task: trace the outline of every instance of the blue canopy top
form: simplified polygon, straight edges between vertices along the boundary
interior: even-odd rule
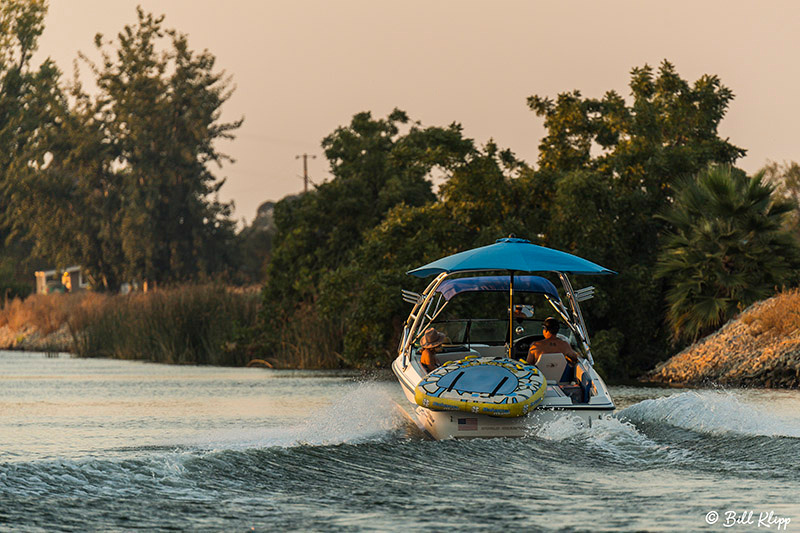
[[[493,271],[542,272],[548,271],[572,274],[615,274],[615,272],[589,261],[568,253],[532,244],[529,240],[514,238],[506,238],[498,240],[493,244],[450,255],[406,273],[419,277],[423,277],[444,272]]]
[[[484,276],[466,278],[446,279],[437,287],[437,292],[441,293],[446,300],[450,300],[457,295],[464,292],[490,291],[509,292],[510,276]],[[557,301],[561,301],[556,288],[548,279],[537,276],[519,276],[514,279],[514,291],[545,294]]]

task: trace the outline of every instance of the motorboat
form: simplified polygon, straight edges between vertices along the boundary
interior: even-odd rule
[[[594,296],[594,287],[573,290],[569,274],[600,275],[614,272],[582,258],[560,251],[535,245],[524,239],[509,237],[491,245],[454,254],[407,272],[418,277],[435,276],[422,293],[403,291],[403,298],[413,307],[405,323],[397,356],[391,366],[410,404],[402,411],[423,431],[434,439],[490,437],[521,437],[533,435],[546,423],[562,417],[569,417],[586,426],[614,411],[615,406],[605,383],[594,367],[594,360],[580,304]],[[578,357],[572,365],[562,353],[544,353],[534,365],[526,362],[531,344],[544,338],[543,325],[547,316],[558,318],[560,326],[557,336],[568,342]],[[445,339],[435,351],[435,368],[431,370],[422,364],[425,333],[432,330]]]

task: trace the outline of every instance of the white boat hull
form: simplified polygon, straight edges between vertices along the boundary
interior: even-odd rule
[[[613,409],[595,410],[587,410],[537,409],[525,416],[512,418],[501,418],[456,411],[435,411],[416,405],[410,414],[406,413],[419,429],[435,440],[474,438],[517,438],[535,436],[545,424],[566,417],[575,421],[577,426],[590,427],[593,420],[597,420],[613,412]]]

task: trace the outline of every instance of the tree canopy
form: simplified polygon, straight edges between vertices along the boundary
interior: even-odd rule
[[[222,108],[232,94],[231,83],[209,51],[193,52],[186,35],[165,27],[163,18],[137,9],[137,19],[111,39],[96,35],[97,63],[87,60],[97,91],[87,93],[78,77],[67,83],[51,61],[30,65],[44,26],[44,0],[0,2],[0,203],[2,207],[0,285],[22,263],[36,257],[60,267],[80,263],[95,288],[115,289],[125,281],[179,282],[238,269],[240,278],[266,277],[258,334],[263,347],[278,358],[297,356],[316,365],[382,365],[391,357],[406,310],[398,296],[400,287],[418,288],[403,272],[441,256],[488,243],[512,233],[550,247],[574,253],[620,272],[618,277],[589,280],[597,289],[597,298],[585,307],[599,366],[608,374],[634,377],[668,354],[670,338],[680,343],[710,331],[744,305],[795,279],[799,212],[791,207],[798,197],[798,165],[772,166],[750,179],[732,166],[746,152],[719,135],[719,126],[735,96],[715,75],[703,75],[692,83],[680,77],[671,62],[631,69],[628,96],[609,91],[597,99],[574,90],[551,96],[532,95],[526,102],[546,128],[535,167],[489,140],[483,146],[464,136],[461,125],[424,126],[399,109],[380,119],[362,111],[321,141],[333,178],[310,191],[265,204],[262,218],[236,236],[230,205],[219,201],[219,169],[228,159],[218,144],[231,138],[243,120],[222,121]]]
[[[529,107],[543,119],[548,133],[541,141],[538,168],[533,168],[491,142],[480,148],[461,136],[460,127],[436,128],[410,124],[405,113],[397,110],[385,119],[373,119],[369,113],[356,114],[349,126],[339,128],[322,142],[335,178],[309,193],[287,199],[275,205],[276,245],[264,293],[264,333],[278,354],[289,354],[299,346],[294,325],[326,324],[314,330],[320,337],[317,345],[325,345],[347,364],[381,363],[391,357],[406,310],[397,295],[400,288],[421,288],[403,272],[442,256],[491,242],[511,232],[550,247],[571,252],[621,272],[617,277],[590,280],[599,296],[585,307],[601,369],[618,377],[637,375],[667,355],[671,330],[664,313],[641,311],[665,308],[673,278],[656,276],[656,262],[673,219],[659,216],[677,200],[688,179],[712,165],[731,165],[745,151],[719,136],[718,127],[734,95],[716,76],[704,75],[692,84],[682,79],[666,60],[657,70],[646,65],[632,70],[629,99],[611,91],[599,99],[583,97],[579,91],[564,92],[555,98],[530,96]],[[444,180],[435,196],[427,178],[432,168],[438,168]]]
[[[586,257],[621,273],[612,279],[591,280],[598,289],[598,297],[587,306],[587,321],[595,328],[597,360],[619,374],[638,374],[667,353],[668,332],[661,313],[641,313],[641,309],[663,309],[665,293],[663,281],[656,279],[654,268],[666,222],[655,216],[672,203],[676,186],[711,164],[731,164],[746,152],[718,135],[718,127],[734,95],[716,76],[704,75],[692,84],[681,78],[671,63],[664,61],[657,70],[647,65],[631,69],[630,99],[610,90],[600,99],[584,98],[579,91],[563,93],[554,99],[535,95],[527,100],[532,110],[543,119],[547,132],[540,145],[539,170],[534,174],[550,188],[546,223],[539,231],[545,235],[544,244]]]
[[[68,87],[61,87],[58,71],[49,63],[35,99],[43,112],[28,118],[39,122],[29,130],[15,159],[14,172],[6,172],[7,222],[18,235],[32,239],[35,253],[63,265],[77,263],[85,268],[93,287],[111,289],[126,281],[180,281],[223,270],[229,264],[235,227],[230,218],[231,206],[215,199],[224,181],[213,175],[211,167],[228,159],[216,146],[218,140],[230,138],[242,121],[220,122],[221,107],[231,95],[228,78],[215,70],[215,59],[209,52],[195,53],[190,49],[186,35],[163,27],[163,19],[137,9],[137,24],[126,25],[113,41],[98,34],[94,40],[102,59],[99,65],[89,62],[98,90],[93,94],[85,93],[78,78]]]

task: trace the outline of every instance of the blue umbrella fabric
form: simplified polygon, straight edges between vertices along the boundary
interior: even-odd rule
[[[572,274],[616,274],[615,272],[589,261],[568,253],[536,245],[525,239],[515,238],[504,238],[498,240],[493,244],[453,254],[412,270],[406,273],[419,277],[425,277],[443,272],[492,271],[541,272],[551,271]]]

